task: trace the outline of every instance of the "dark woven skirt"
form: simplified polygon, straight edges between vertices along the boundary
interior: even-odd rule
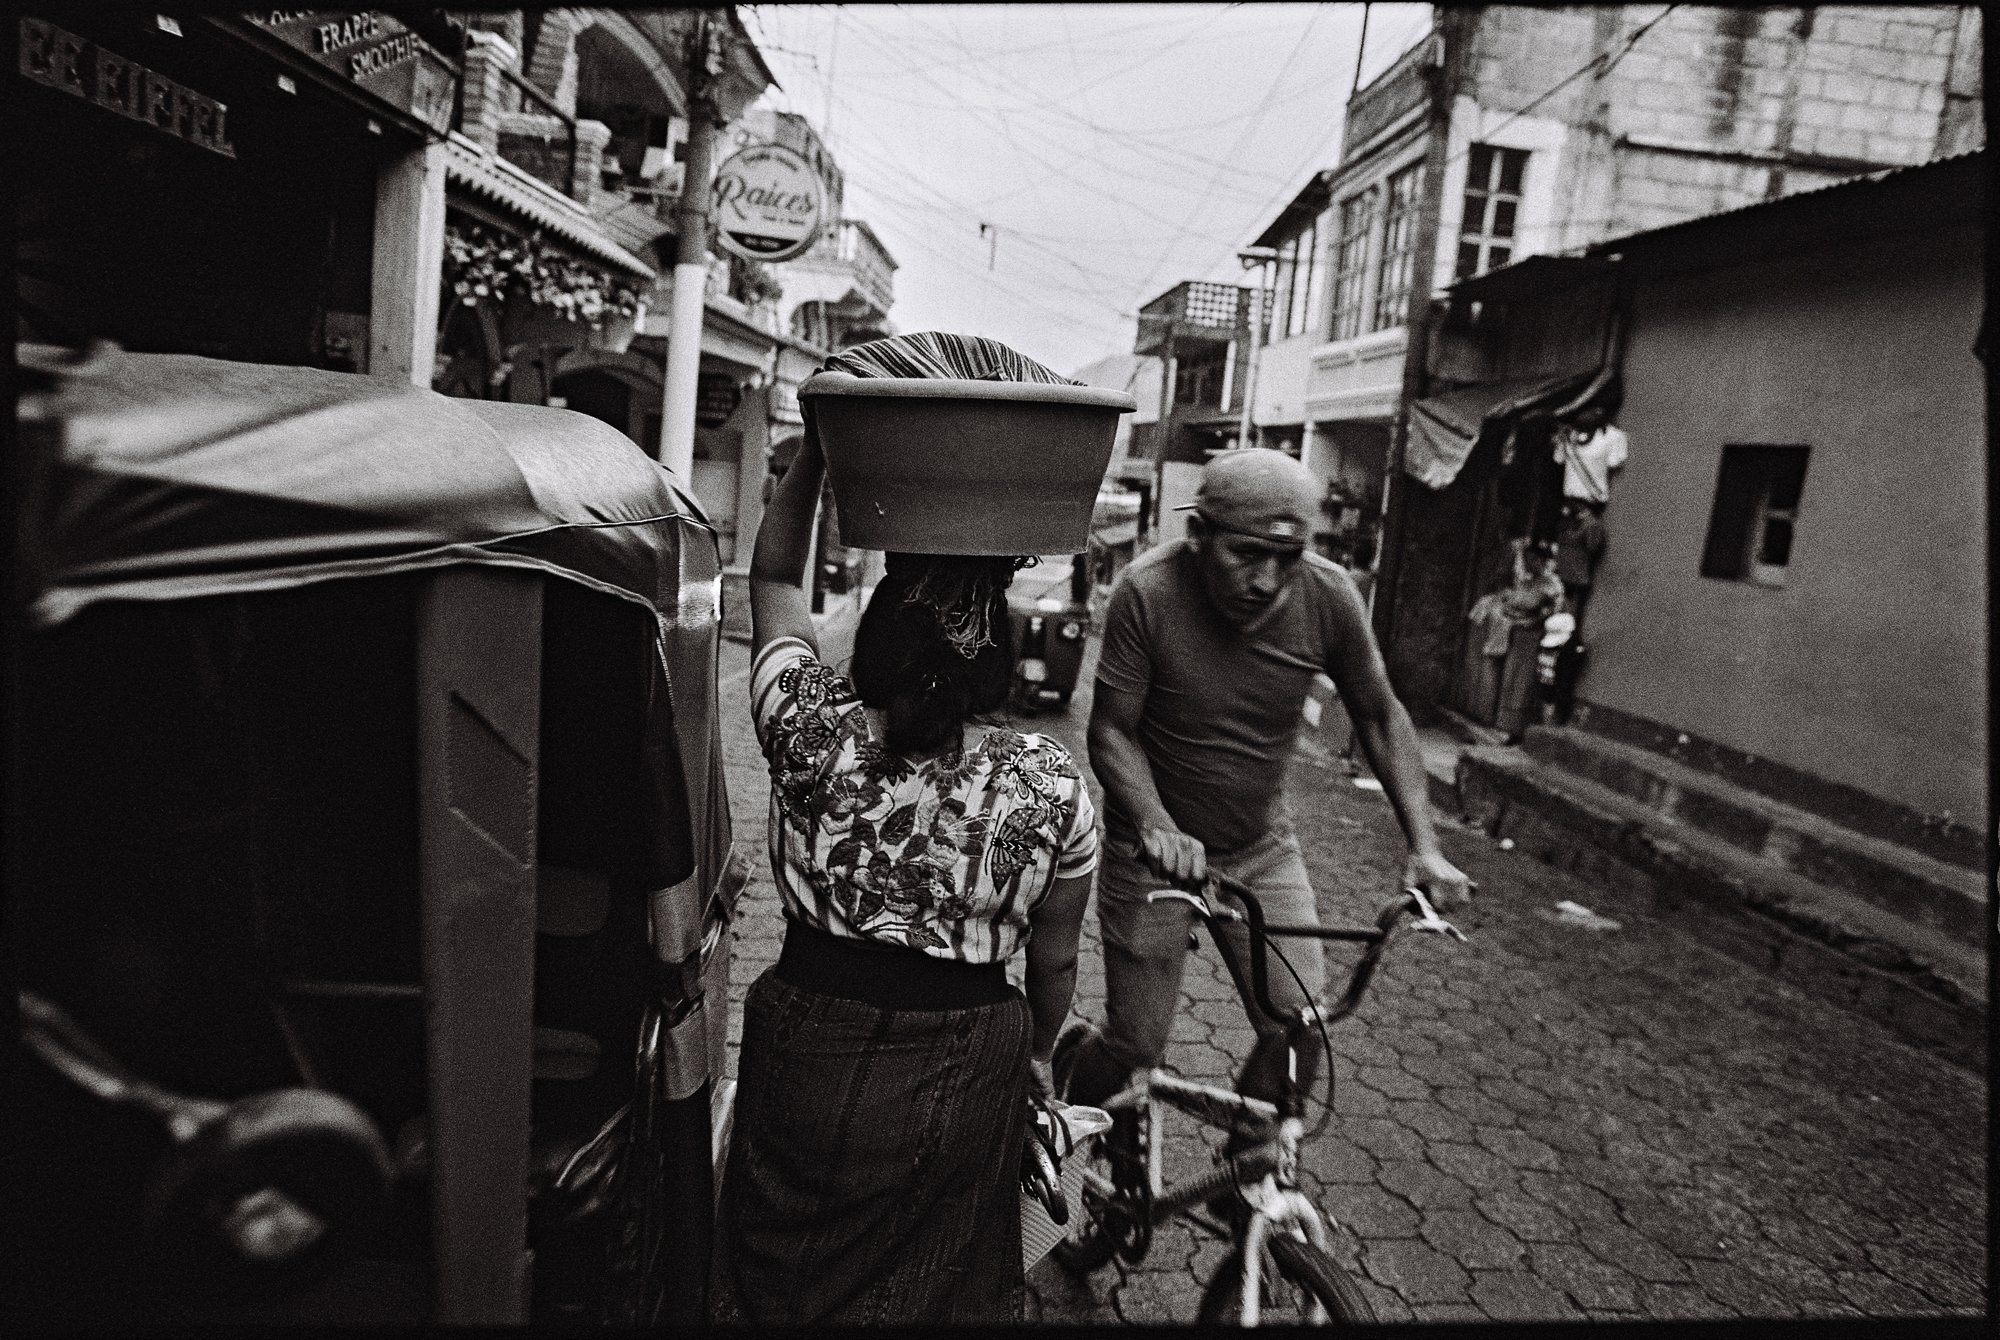
[[[1026,1063],[1032,1024],[1026,1000],[1010,986],[997,1002],[965,1008],[893,1009],[793,985],[773,966],[746,993],[734,1129],[722,1185],[710,1286],[710,1316],[715,1322],[772,1324],[1009,1323],[1021,1320],[1025,1297],[1020,1230],[1019,1163],[1026,1122]]]

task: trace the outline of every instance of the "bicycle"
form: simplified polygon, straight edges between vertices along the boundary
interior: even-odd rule
[[[1194,1208],[1233,1194],[1233,1248],[1206,1285],[1198,1314],[1202,1324],[1264,1325],[1281,1306],[1309,1325],[1376,1321],[1371,1303],[1336,1260],[1332,1245],[1343,1230],[1299,1189],[1297,1174],[1306,1103],[1298,1078],[1298,1044],[1310,1027],[1320,1030],[1353,1012],[1371,983],[1380,959],[1408,910],[1422,913],[1414,926],[1462,937],[1415,888],[1384,906],[1372,928],[1267,924],[1255,894],[1229,877],[1212,872],[1197,892],[1174,888],[1149,893],[1148,901],[1186,901],[1202,919],[1240,993],[1285,1029],[1286,1061],[1277,1104],[1175,1076],[1157,1067],[1135,1076],[1127,1087],[1100,1105],[1114,1116],[1114,1128],[1082,1145],[1081,1212],[1053,1254],[1064,1268],[1081,1277],[1118,1258],[1134,1265],[1148,1254],[1155,1225],[1179,1213],[1214,1231]],[[1324,1011],[1308,1006],[1288,1018],[1270,1000],[1266,970],[1267,940],[1274,935],[1361,943],[1364,947],[1338,1003]],[[1162,1164],[1163,1140],[1152,1138],[1168,1106],[1215,1130],[1232,1131],[1251,1121],[1276,1130],[1264,1143],[1225,1158],[1211,1172],[1168,1186]],[[1245,923],[1249,929],[1250,991],[1245,993],[1242,967],[1216,927],[1219,922]],[[1088,1027],[1080,1024],[1067,1032],[1058,1051],[1073,1047]],[[1216,904],[1218,891],[1243,904],[1240,912]],[[1328,1112],[1333,1101],[1331,1054],[1326,1058]]]

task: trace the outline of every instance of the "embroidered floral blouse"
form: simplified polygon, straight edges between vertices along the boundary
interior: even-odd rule
[[[751,699],[754,721],[774,781],[768,827],[771,863],[787,914],[835,934],[915,947],[935,957],[978,963],[1006,961],[1024,942],[1028,916],[1058,878],[1087,874],[1098,859],[1097,816],[1079,771],[1061,744],[1043,735],[994,727],[968,749],[914,764],[892,753],[878,739],[850,680],[814,659],[803,641],[785,637],[766,646],[752,668]]]

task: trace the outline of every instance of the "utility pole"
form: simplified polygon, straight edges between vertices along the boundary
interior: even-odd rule
[[[719,117],[711,93],[712,78],[720,72],[720,34],[706,11],[694,10],[687,57],[688,99],[687,157],[678,211],[676,249],[662,405],[661,463],[676,474],[684,486],[691,486],[695,417],[711,226],[713,164]]]
[[[1240,263],[1246,268],[1258,266],[1258,276],[1251,316],[1252,330],[1238,441],[1241,448],[1253,445],[1251,436],[1254,398],[1263,350],[1267,340],[1265,331],[1270,305],[1266,297],[1271,276],[1271,263],[1277,256],[1275,249],[1260,247],[1246,247],[1237,252]]]
[[[1405,323],[1406,343],[1399,409],[1385,467],[1382,528],[1377,547],[1376,578],[1371,597],[1372,623],[1393,675],[1397,667],[1394,626],[1396,599],[1403,561],[1410,480],[1404,468],[1412,406],[1427,390],[1427,365],[1448,137],[1456,86],[1455,69],[1461,44],[1457,39],[1462,14],[1477,20],[1477,11],[1457,11],[1445,6],[1438,13],[1436,30],[1426,41],[1436,44],[1436,64],[1430,67],[1422,202],[1413,239]]]

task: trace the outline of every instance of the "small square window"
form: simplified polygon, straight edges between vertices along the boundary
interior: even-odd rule
[[[1703,577],[1744,581],[1767,586],[1784,586],[1793,546],[1809,452],[1809,447],[1732,445],[1723,448],[1715,497],[1700,571]]]

